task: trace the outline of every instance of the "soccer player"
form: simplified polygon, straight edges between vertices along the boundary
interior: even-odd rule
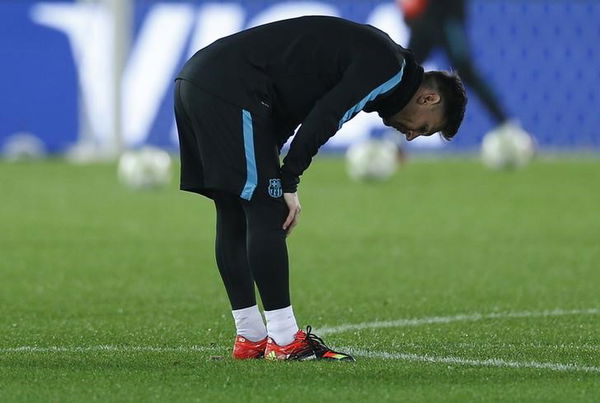
[[[286,237],[297,224],[301,209],[297,191],[301,176],[322,144],[360,111],[377,112],[387,124],[403,132],[409,140],[441,131],[448,140],[455,135],[463,118],[466,102],[464,88],[458,76],[443,72],[424,72],[409,52],[395,43],[384,33],[373,27],[331,17],[312,16],[281,21],[253,28],[218,40],[195,54],[177,76],[175,92],[175,112],[180,142],[181,164],[181,189],[199,193],[212,199],[216,207],[216,261],[229,298],[237,332],[233,352],[233,358],[354,360],[350,355],[332,351],[307,326],[307,332],[298,328],[290,299]],[[279,154],[283,145],[300,124],[287,155],[280,164]],[[266,326],[257,305],[255,283],[263,304]]]
[[[494,120],[497,126],[514,125],[496,98],[495,94],[474,66],[466,30],[466,0],[397,0],[397,4],[402,8],[405,21],[411,32],[408,48],[413,52],[417,63],[422,64],[428,57],[433,49],[439,47],[444,50],[451,64],[458,72],[464,81],[477,95]]]

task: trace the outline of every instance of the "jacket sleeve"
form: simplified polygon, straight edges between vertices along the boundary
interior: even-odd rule
[[[405,60],[397,60],[388,64],[374,62],[372,57],[369,61],[356,61],[348,67],[338,84],[317,101],[297,132],[283,161],[281,172],[283,191],[287,193],[295,192],[300,181],[300,177],[310,164],[313,157],[321,146],[340,129],[342,125],[362,110],[366,103],[387,92],[393,88],[401,81]]]

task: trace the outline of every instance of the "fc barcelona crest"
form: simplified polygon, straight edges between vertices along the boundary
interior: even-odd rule
[[[269,183],[268,190],[269,195],[274,198],[278,198],[282,196],[283,194],[282,188],[281,181],[280,179],[269,179]]]

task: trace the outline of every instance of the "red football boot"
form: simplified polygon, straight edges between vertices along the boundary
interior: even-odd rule
[[[238,335],[235,340],[234,347],[232,355],[234,359],[256,359],[263,358],[265,350],[267,343],[267,337],[261,340],[256,342],[252,342],[244,337]]]
[[[271,360],[309,360],[313,359],[322,360],[347,361],[356,361],[353,357],[345,353],[335,352],[325,345],[322,339],[311,333],[311,327],[307,325],[307,331],[299,330],[295,335],[294,341],[287,345],[283,346],[277,345],[273,339],[269,338],[268,339],[264,355],[265,358]]]

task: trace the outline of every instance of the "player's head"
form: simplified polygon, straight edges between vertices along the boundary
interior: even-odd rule
[[[431,71],[425,73],[422,83],[406,106],[399,112],[384,121],[386,125],[391,126],[404,133],[409,141],[420,136],[428,136],[439,131],[448,140],[452,139],[458,131],[463,119],[467,101],[466,92],[461,80],[455,72]]]

